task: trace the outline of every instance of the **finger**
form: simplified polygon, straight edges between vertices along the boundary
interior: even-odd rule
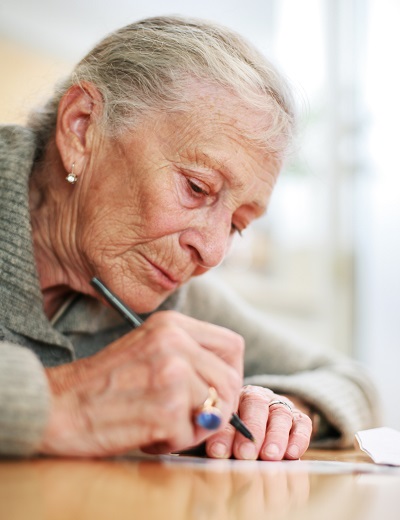
[[[288,444],[285,455],[285,458],[290,459],[297,459],[301,457],[307,449],[310,442],[312,430],[312,421],[308,416],[297,410],[293,410],[293,421],[292,428],[290,432]]]
[[[225,362],[212,351],[202,347],[196,340],[182,328],[174,324],[164,322],[156,327],[150,327],[146,336],[142,338],[141,356],[147,359],[153,359],[159,356],[180,356],[188,362],[207,386],[216,388],[218,395],[218,406],[224,417],[224,423],[228,422],[231,411],[237,408],[239,394],[242,383],[242,378],[235,368]]]
[[[145,417],[151,417],[168,422],[172,429],[167,428],[170,437],[174,439],[176,443],[161,441],[162,437],[167,438],[167,434],[163,436],[159,426],[154,425],[157,435],[157,447],[153,446],[152,453],[170,451],[165,446],[182,449],[198,444],[214,433],[198,425],[196,419],[209,395],[209,385],[197,373],[189,362],[182,358],[159,356],[151,370],[144,364],[132,363],[116,369],[108,380],[111,384],[104,389],[102,395],[96,394],[97,400],[96,404],[91,410],[91,415],[98,425],[104,425],[127,419],[133,411],[132,407],[139,402],[141,417],[134,417],[146,425]],[[181,425],[179,419],[188,421],[191,427],[189,431],[193,434],[193,438],[184,442],[183,434],[187,425]],[[221,415],[221,421],[227,422],[230,415],[230,407],[225,406],[225,418],[222,410]],[[189,393],[187,405],[181,402],[183,392]],[[155,405],[159,409],[147,410],[146,403],[150,400],[151,407]],[[175,382],[186,381],[185,387],[177,386]],[[177,407],[181,408],[179,414],[174,411]],[[155,440],[149,432],[152,444]],[[148,383],[155,379],[153,385]],[[134,380],[135,388],[131,387]],[[163,418],[165,411],[168,415]],[[158,404],[159,399],[163,400]],[[217,411],[221,411],[220,406]]]
[[[236,431],[232,427],[228,427],[220,431],[207,441],[207,454],[212,457],[223,458],[228,458],[233,454],[237,459],[254,460],[258,458],[259,452],[265,438],[268,413],[268,404],[275,394],[269,389],[249,385],[242,388],[239,403],[238,412],[241,419],[251,432],[255,440],[255,442],[245,438],[241,433]]]
[[[146,355],[142,346],[148,342],[148,338],[153,332],[158,337],[158,341],[162,341],[162,336],[167,337],[174,329],[186,332],[186,337],[190,337],[194,343],[215,356],[234,369],[242,380],[243,373],[243,364],[244,342],[242,337],[228,329],[194,319],[173,311],[161,311],[153,314],[144,322],[142,326],[129,332],[92,357],[102,361],[102,365],[108,367],[117,365],[123,357],[127,357],[130,353]],[[112,350],[115,356],[108,356]],[[87,366],[90,370],[91,365]]]
[[[166,360],[153,374],[145,386],[141,380],[138,385],[134,376],[137,366],[133,363],[123,371],[122,381],[118,381],[120,375],[109,374],[107,378],[99,377],[102,383],[93,385],[93,381],[89,380],[74,391],[60,397],[56,397],[55,414],[52,413],[41,450],[46,453],[62,453],[70,455],[102,455],[115,454],[147,444],[165,443],[171,450],[182,449],[198,443],[211,434],[203,430],[193,424],[193,410],[208,392],[208,387],[194,371],[190,364],[178,357]],[[129,368],[131,368],[131,386],[127,386]]]
[[[242,376],[243,372],[244,342],[242,337],[229,329],[189,317],[175,311],[164,311],[153,314],[146,322],[158,326],[163,322],[168,324],[177,326],[185,331],[199,344],[203,347],[211,351],[226,363],[230,365]]]
[[[255,442],[253,442],[237,432],[234,438],[232,450],[234,456],[238,459],[253,460],[257,459],[265,438],[267,421],[269,413],[268,404],[274,394],[268,389],[261,387],[247,386],[242,389],[240,399],[238,412],[241,419],[253,435]]]
[[[260,458],[263,460],[280,460],[284,457],[288,445],[289,435],[292,428],[293,420],[293,415],[289,408],[281,404],[275,404],[269,407],[269,411],[266,435],[264,442],[260,451]]]
[[[211,386],[217,389],[219,397],[218,407],[222,410],[225,424],[229,420],[230,412],[237,407],[239,392],[243,381],[237,370],[220,358],[212,351],[202,347],[184,328],[163,319],[144,323],[138,330],[134,330],[112,344],[113,350],[111,356],[109,351],[107,355],[103,352],[101,356],[97,358],[97,363],[91,363],[91,369],[103,371],[106,366],[108,370],[119,371],[119,382],[124,380],[128,386],[133,384],[127,370],[125,379],[123,367],[133,362],[137,364],[142,363],[146,368],[137,375],[135,380],[138,384],[141,380],[145,383],[157,374],[159,362],[170,357],[179,357],[187,361],[194,369],[198,377],[202,379],[207,389]],[[198,407],[205,399],[208,391],[204,391],[204,400],[199,400]],[[116,344],[120,345],[116,354]]]
[[[227,459],[231,457],[232,453],[232,448],[233,442],[235,435],[235,431],[233,427],[228,423],[226,426],[213,435],[207,439],[206,444],[206,454],[211,458],[223,459]]]

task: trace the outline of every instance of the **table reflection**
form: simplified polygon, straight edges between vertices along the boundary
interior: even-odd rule
[[[246,466],[245,471],[230,467],[211,469],[204,465],[168,464],[146,460],[134,461],[128,459],[103,461],[38,459],[33,461],[5,462],[0,463],[0,518],[16,520],[56,519],[61,520],[100,520],[114,518],[121,520],[132,519],[149,520],[156,519],[193,520],[255,520],[260,518],[277,519],[317,519],[366,520],[373,507],[380,486],[376,487],[376,478],[384,485],[386,475],[321,475],[299,471],[286,471],[282,465],[271,463]],[[391,497],[397,499],[397,491]],[[371,486],[371,477],[375,484]]]

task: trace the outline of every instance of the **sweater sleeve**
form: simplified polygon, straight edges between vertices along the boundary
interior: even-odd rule
[[[50,400],[46,376],[42,365],[34,353],[28,349],[3,341],[0,345],[0,456],[29,456],[36,451],[42,437],[47,421]]]
[[[268,315],[257,310],[244,301],[233,291],[216,278],[208,275],[200,279],[192,280],[188,287],[182,308],[183,312],[196,318],[229,328],[243,336],[246,342],[244,375],[246,384],[268,387],[277,393],[297,396],[314,409],[328,425],[327,434],[312,445],[320,447],[347,447],[353,444],[355,431],[378,426],[380,419],[380,407],[379,398],[374,385],[365,368],[355,361],[338,353],[321,348],[316,348],[303,342],[294,334],[276,325]]]

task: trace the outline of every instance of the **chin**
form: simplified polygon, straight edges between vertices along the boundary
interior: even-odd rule
[[[131,305],[132,309],[136,312],[140,314],[148,314],[153,312],[159,310],[167,309],[173,307],[178,295],[177,290],[176,292],[161,295],[153,292],[147,293],[137,297],[136,301],[132,301]]]
[[[153,310],[169,310],[174,309],[179,311],[179,302],[181,294],[182,293],[178,290],[177,290],[164,297],[160,302],[156,309]]]

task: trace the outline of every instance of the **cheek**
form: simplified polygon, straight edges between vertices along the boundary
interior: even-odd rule
[[[82,227],[79,233],[79,246],[81,251],[89,258],[94,258],[99,256],[117,256],[129,248],[130,248],[135,237],[132,232],[132,229],[123,218],[115,218],[115,214],[107,215],[106,212],[102,215],[95,218],[90,221],[90,225]]]
[[[168,206],[164,205],[157,207],[153,207],[148,211],[147,211],[143,220],[143,229],[145,231],[148,238],[154,237],[155,238],[173,234],[185,230],[190,223],[190,212],[186,209],[177,207],[173,205]]]
[[[127,247],[134,239],[137,232],[143,225],[143,219],[139,210],[132,211],[134,207],[138,207],[138,203],[136,195],[118,185],[118,189],[113,186],[108,192],[105,190],[92,190],[93,196],[89,198],[81,203],[78,218],[77,236],[78,236],[81,249],[87,253],[93,253],[93,248],[97,248],[107,254],[116,249]]]
[[[189,225],[191,217],[191,211],[181,205],[175,186],[163,186],[162,189],[153,190],[143,195],[142,201],[140,206],[143,228],[148,238],[172,234],[180,231],[184,229]]]

